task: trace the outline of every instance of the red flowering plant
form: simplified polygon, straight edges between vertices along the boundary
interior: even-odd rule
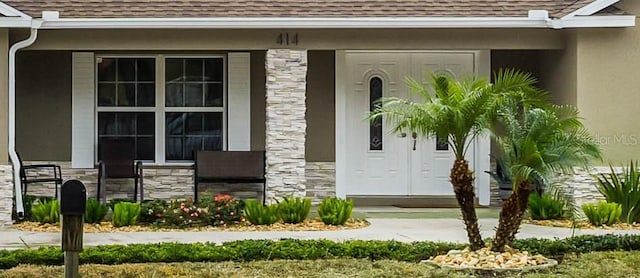
[[[199,206],[190,198],[186,200],[172,200],[169,205],[164,211],[162,215],[162,219],[159,224],[162,226],[179,227],[186,227],[203,226],[208,224],[209,215],[206,208]]]
[[[139,219],[139,222],[143,223],[156,224],[160,223],[162,220],[164,212],[167,206],[167,202],[163,200],[159,199],[153,200],[146,200],[141,203],[141,211]]]
[[[215,196],[213,200],[210,204],[208,208],[210,215],[210,223],[214,226],[224,226],[233,225],[241,223],[244,223],[245,220],[242,214],[243,206],[243,202],[237,200],[231,196],[226,194],[220,194]]]

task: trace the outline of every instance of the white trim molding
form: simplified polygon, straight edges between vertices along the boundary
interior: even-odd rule
[[[562,16],[563,21],[564,19],[568,19],[577,16],[590,16],[616,3],[620,1],[621,0],[596,0],[589,4],[585,5],[585,6],[570,13],[563,17]]]
[[[27,19],[30,20],[33,18],[28,15],[4,3],[0,2],[0,14],[7,17],[19,17],[23,19]]]
[[[227,143],[227,150],[232,151],[249,151],[251,147],[251,88],[250,84],[251,78],[251,66],[250,53],[246,52],[230,52],[228,55],[227,70],[228,68],[227,79],[228,79],[227,86],[227,103],[228,123],[227,134],[228,138]]]
[[[563,28],[562,19],[551,19],[535,17],[387,17],[319,18],[273,17],[236,17],[234,18],[68,18],[52,19],[43,21],[42,29],[188,29],[261,29],[284,28],[318,29],[329,28],[364,28],[368,29],[377,28],[556,28]],[[587,27],[624,27],[635,26],[635,22],[625,20],[612,23],[596,21],[592,21]],[[582,21],[586,19],[581,17],[574,20]],[[597,26],[596,23],[602,23],[604,26]],[[573,24],[580,27],[579,23]]]

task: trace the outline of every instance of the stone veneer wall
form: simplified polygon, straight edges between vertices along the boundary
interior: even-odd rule
[[[301,197],[305,196],[306,188],[305,164],[306,108],[306,92],[307,54],[306,50],[276,49],[269,49],[266,54],[266,139],[265,144],[266,162],[267,199],[270,203],[275,197],[291,195]]]
[[[335,162],[306,162],[306,197],[311,198],[314,204],[320,203],[324,197],[333,197],[336,195]]]
[[[0,227],[6,227],[12,224],[12,220],[11,217],[13,202],[12,198],[14,194],[13,191],[13,174],[12,165],[0,165]]]
[[[161,167],[149,166],[144,168],[143,175],[144,195],[145,199],[163,199],[167,200],[193,197],[193,176],[194,170],[190,167]],[[236,197],[244,199],[253,198],[262,199],[262,184],[203,184],[200,185],[200,192],[203,193],[220,194],[218,193],[230,194]],[[70,169],[70,162],[27,162],[26,164],[54,163],[61,166],[64,180],[77,179],[83,182],[87,189],[87,195],[94,198],[96,194],[97,169]],[[119,198],[132,198],[133,194],[133,179],[117,180],[111,180],[107,180],[106,190],[108,199]],[[29,195],[48,196],[54,196],[54,183],[43,183],[29,186],[28,191]],[[47,176],[51,174],[46,171],[29,171],[28,176]]]
[[[594,176],[601,174],[609,174],[611,171],[609,167],[594,167],[587,169],[576,167],[573,175],[561,175],[551,179],[551,183],[563,190],[567,195],[571,197],[578,207],[585,203],[595,202],[605,199],[599,192],[596,187],[597,181]],[[500,199],[498,186],[495,180],[491,179],[491,206],[499,206],[503,203]],[[622,168],[618,167],[613,167],[617,174],[622,174]],[[492,169],[495,169],[495,163],[492,161]]]
[[[193,169],[186,167],[160,168],[156,167],[150,168],[144,167],[144,190],[146,199],[168,199],[193,197]],[[596,167],[588,170],[579,168],[575,169],[576,174],[557,177],[553,181],[566,190],[574,199],[578,206],[588,202],[593,202],[604,199],[596,188],[596,180],[592,175],[611,172],[608,167]],[[307,162],[305,174],[307,182],[304,193],[308,197],[316,204],[326,197],[335,196],[335,162]],[[202,185],[200,191],[214,194],[225,193],[244,199],[252,198],[261,199],[262,184],[217,184],[212,186]],[[62,166],[63,179],[77,179],[85,182],[88,196],[94,197],[96,193],[96,187],[97,169],[70,169],[70,162],[53,162]],[[107,180],[107,189],[108,199],[117,198],[131,198],[133,193],[133,181]],[[12,177],[12,169],[10,165],[0,165],[0,196],[13,196]],[[28,193],[32,195],[49,196],[54,196],[54,185],[51,183],[30,185]],[[500,206],[497,184],[492,180],[491,187],[491,205]],[[0,209],[10,212],[11,198],[0,199]],[[0,215],[0,225],[8,223],[10,215]],[[48,173],[30,171],[29,176],[48,175]],[[25,164],[39,164],[52,162],[28,162]],[[622,168],[614,168],[618,173],[622,173]]]
[[[574,168],[575,175],[567,175],[554,178],[552,182],[557,184],[563,188],[568,195],[573,197],[573,199],[578,207],[585,203],[596,202],[599,200],[604,200],[604,197],[599,192],[596,187],[597,183],[597,179],[594,177],[600,174],[610,174],[612,170],[608,167],[593,167],[589,169],[579,168]],[[623,169],[620,167],[614,167],[615,174],[621,174]]]
[[[499,207],[502,205],[502,201],[500,197],[500,190],[498,184],[498,183],[494,178],[490,177],[490,206],[493,207]],[[495,172],[496,166],[496,161],[492,159],[490,162],[490,169]],[[489,175],[483,172],[480,174],[484,174]]]
[[[145,199],[162,199],[166,200],[193,197],[193,170],[189,167],[144,167],[144,193]],[[319,203],[324,197],[335,196],[335,162],[308,162],[306,166],[306,179],[308,183],[306,187],[306,197],[311,198],[314,204]],[[262,184],[201,184],[200,192],[215,194],[224,193],[243,199],[262,199]],[[83,182],[87,188],[88,197],[95,197],[96,191],[97,169],[70,169],[70,162],[26,162],[26,164],[36,164],[53,163],[61,165],[64,180],[77,179]],[[133,198],[133,180],[107,180],[106,190],[108,199],[119,198]],[[40,196],[54,196],[54,183],[43,183],[41,184],[31,184],[28,189],[28,194]],[[6,169],[0,166],[0,183],[6,175],[7,186],[0,188],[2,190],[7,189],[8,196],[13,196],[12,188],[11,166]],[[51,175],[46,171],[29,171],[27,175],[31,177]],[[0,194],[6,193],[1,190]]]

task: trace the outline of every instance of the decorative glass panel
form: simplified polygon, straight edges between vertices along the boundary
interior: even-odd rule
[[[383,150],[383,127],[382,118],[378,118],[370,122],[370,150]],[[379,77],[375,77],[370,80],[370,93],[370,111],[374,111],[378,105],[378,101],[382,98],[383,92],[383,82]]]
[[[222,150],[223,134],[222,112],[170,112],[166,114],[166,160],[193,160],[193,151],[200,150]]]
[[[136,159],[141,160],[154,160],[155,144],[155,118],[153,112],[98,112],[98,135],[99,139],[106,138],[114,138],[133,137],[135,140]]]
[[[443,138],[439,136],[436,136],[436,150],[439,151],[447,151],[449,150],[449,146],[446,138]]]

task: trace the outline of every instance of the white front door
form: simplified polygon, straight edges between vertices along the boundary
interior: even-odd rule
[[[426,52],[364,52],[350,51],[345,53],[346,105],[347,152],[346,157],[346,194],[351,196],[366,195],[454,195],[449,180],[449,171],[454,159],[451,149],[445,144],[436,144],[436,138],[419,138],[414,140],[412,134],[400,134],[392,133],[391,126],[384,120],[377,122],[366,121],[366,116],[373,106],[372,102],[379,98],[392,96],[404,98],[411,98],[415,101],[419,101],[418,96],[409,94],[405,79],[408,75],[419,80],[423,79],[424,74],[439,73],[447,73],[457,77],[467,76],[474,73],[474,53]],[[473,149],[468,152],[468,161],[473,162]]]

